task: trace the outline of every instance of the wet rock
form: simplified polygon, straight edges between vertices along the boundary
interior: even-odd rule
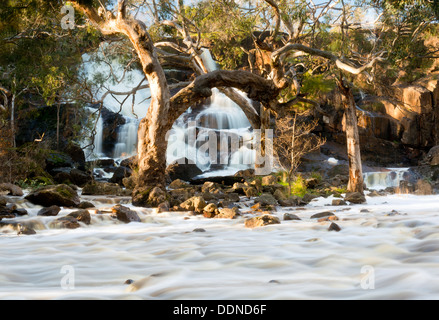
[[[286,200],[287,198],[287,197],[284,192],[280,189],[276,189],[273,194],[274,198],[279,201]]]
[[[52,206],[43,208],[42,209],[38,211],[37,215],[40,216],[54,216],[58,215],[58,214],[61,210],[61,208],[59,206],[55,205]]]
[[[245,220],[245,227],[249,228],[253,228],[260,227],[272,224],[279,224],[281,223],[278,217],[272,215],[266,214],[264,215],[255,217]]]
[[[199,196],[195,196],[193,197],[192,197],[180,204],[180,208],[183,210],[188,211],[194,211],[200,213],[201,213],[206,205],[205,199]]]
[[[131,195],[131,191],[125,190],[119,185],[115,183],[106,182],[92,181],[90,182],[89,182],[83,187],[82,191],[82,195],[108,195],[127,196]]]
[[[3,193],[7,194],[5,195],[18,196],[23,196],[23,192],[22,190],[19,186],[9,183],[1,183],[0,186],[0,194]]]
[[[58,218],[57,219],[53,221],[48,225],[52,228],[60,228],[71,229],[75,229],[80,227],[80,225],[77,220],[77,219],[71,216],[66,216]]]
[[[239,209],[236,207],[232,207],[234,208],[220,208],[218,213],[215,217],[215,218],[228,219],[234,219],[239,213]]]
[[[33,191],[26,196],[25,199],[35,204],[41,205],[47,207],[54,205],[70,207],[75,207],[79,205],[80,199],[78,195],[74,189],[64,184],[59,185],[44,186]]]
[[[317,219],[325,217],[334,216],[334,213],[327,211],[323,212],[322,212],[311,215],[310,219]]]
[[[203,210],[203,215],[207,218],[212,218],[218,213],[218,209],[216,204],[212,203],[210,203],[205,206]]]
[[[221,192],[222,190],[220,186],[217,183],[209,181],[205,181],[201,188],[201,192],[216,193]]]
[[[112,216],[120,221],[127,223],[134,222],[139,222],[141,221],[137,213],[129,208],[121,205],[115,205],[112,209]]]
[[[246,178],[246,179],[254,177],[255,170],[253,169],[247,169],[245,170],[241,170],[237,172],[236,172],[234,176],[239,177]]]
[[[196,164],[192,163],[186,158],[183,158],[176,160],[169,165],[166,169],[166,173],[171,180],[181,179],[185,181],[189,181],[193,178],[203,173],[202,170],[197,167]]]
[[[239,195],[240,194],[232,192],[234,193],[230,193],[226,194],[225,199],[226,201],[235,202],[239,202],[240,200],[240,199]]]
[[[366,198],[365,197],[362,193],[358,192],[348,192],[345,197],[345,201],[347,201],[351,203],[358,204],[364,203],[366,202]]]
[[[22,208],[17,208],[12,211],[15,215],[20,216],[28,215],[28,213],[26,209]]]
[[[331,216],[329,216],[323,217],[319,219],[318,218],[318,222],[332,221],[336,221],[340,219],[337,216],[333,215]]]
[[[191,232],[206,232],[206,230],[202,228],[196,228]]]
[[[164,202],[159,204],[157,207],[159,213],[170,211],[170,203],[167,201]]]
[[[7,198],[3,196],[0,195],[0,207],[5,207],[7,203]]]
[[[347,205],[347,203],[342,199],[333,199],[332,201],[332,205],[334,206],[338,206]]]
[[[340,226],[333,222],[332,222],[329,227],[328,230],[329,231],[334,231],[338,232],[342,230],[341,229]]]
[[[81,170],[77,169],[73,168],[75,169],[70,170],[70,181],[74,184],[80,187],[82,187],[89,182],[93,180],[93,178],[91,174]]]
[[[120,185],[123,185],[123,179],[126,178],[130,177],[132,174],[132,169],[122,166],[118,166],[120,167],[117,167],[112,177],[109,181],[109,182],[114,183],[116,183]]]
[[[431,148],[427,154],[425,159],[427,163],[428,163],[433,166],[438,165],[439,165],[439,145]]]
[[[263,206],[274,206],[278,205],[278,201],[276,199],[273,195],[268,193],[265,193],[260,196],[255,198],[254,202],[259,203]]]
[[[79,210],[80,209],[85,209],[94,208],[95,206],[94,204],[88,201],[84,201],[82,202],[78,205]]]
[[[283,220],[287,221],[290,220],[301,220],[301,218],[296,215],[292,213],[285,213],[283,217]]]
[[[20,224],[18,224],[17,227],[17,235],[31,235],[36,234],[36,231],[33,229],[27,226]]]
[[[91,217],[89,211],[84,209],[80,209],[82,210],[79,210],[72,212],[66,216],[73,217],[79,222],[82,222],[88,225],[91,223]]]

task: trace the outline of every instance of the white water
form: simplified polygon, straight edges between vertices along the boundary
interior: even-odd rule
[[[38,229],[36,235],[20,236],[6,228],[0,229],[0,263],[3,267],[0,276],[0,299],[7,299],[268,299],[439,299],[439,196],[392,195],[385,197],[367,198],[367,204],[337,207],[326,207],[333,199],[317,198],[304,210],[286,209],[302,218],[302,221],[284,221],[280,224],[254,229],[244,228],[244,219],[209,219],[184,213],[156,213],[152,210],[135,208],[143,220],[139,223],[122,224],[109,218],[107,214],[92,214],[92,224],[75,230],[47,229],[47,224],[56,217],[35,217],[38,207],[29,208],[31,217],[23,217],[16,220],[34,220]],[[314,213],[333,209],[340,220],[335,222],[343,229],[339,232],[327,232],[329,222],[317,222],[309,217]],[[65,269],[74,271],[74,287],[65,287]],[[373,288],[362,286],[367,275],[374,275]],[[85,199],[95,201],[101,209],[114,205],[100,203],[95,196]],[[134,279],[134,284],[124,285],[126,279]],[[58,215],[65,215],[72,210],[64,209]],[[206,232],[192,232],[196,228],[203,228]],[[284,209],[274,213],[282,218]],[[101,200],[111,202],[110,197]],[[370,212],[360,212],[364,208]]]
[[[380,190],[385,189],[388,187],[399,187],[400,181],[404,180],[406,172],[407,172],[408,168],[390,168],[386,171],[378,172],[368,172],[363,174],[365,184],[368,189],[375,190]]]

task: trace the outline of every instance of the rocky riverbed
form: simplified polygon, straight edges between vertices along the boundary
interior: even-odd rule
[[[271,192],[249,197],[232,186],[227,198],[222,199],[224,205],[238,197],[231,205],[220,206],[198,195],[189,197],[188,208],[141,208],[132,206],[130,196],[102,195],[82,195],[83,188],[75,190],[79,201],[76,208],[60,205],[49,215],[42,213],[46,206],[30,203],[28,189],[20,196],[2,196],[2,212],[21,211],[2,218],[0,230],[0,261],[5,267],[0,275],[0,299],[264,299],[341,299],[345,298],[378,299],[434,299],[439,297],[439,262],[437,258],[439,247],[439,195],[389,194],[366,192],[365,202],[355,204],[346,200],[346,194],[313,197],[306,203],[290,205],[268,202],[275,198]],[[218,191],[219,185],[205,183],[195,189],[215,186]]]

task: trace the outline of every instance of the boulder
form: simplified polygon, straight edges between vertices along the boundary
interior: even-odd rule
[[[80,225],[77,220],[77,219],[71,216],[65,216],[63,217],[57,218],[57,219],[53,221],[48,225],[52,228],[56,228],[75,229],[80,227]]]
[[[75,168],[71,170],[70,171],[70,181],[74,184],[80,187],[84,186],[84,185],[93,180],[93,178],[91,174],[81,170]]]
[[[285,213],[283,217],[283,220],[287,221],[290,220],[301,220],[301,218],[300,218],[296,215],[292,213]]]
[[[150,192],[148,197],[147,204],[151,207],[158,207],[160,204],[165,202],[166,200],[167,202],[167,195],[165,191],[159,187],[154,187]]]
[[[362,193],[358,192],[348,192],[345,197],[345,201],[347,201],[351,203],[358,204],[364,203],[366,202],[366,198],[365,197]]]
[[[17,227],[17,235],[31,235],[36,234],[36,231],[30,227],[20,224],[18,224]]]
[[[23,196],[23,192],[21,188],[18,186],[11,183],[1,183],[0,186],[0,194],[3,193],[7,194],[5,195],[18,196]]]
[[[244,192],[247,197],[256,197],[258,194],[258,192],[256,188],[251,186],[244,188]]]
[[[43,208],[42,209],[38,211],[37,215],[40,216],[54,216],[58,215],[58,214],[61,210],[61,208],[59,206],[55,205],[49,207]]]
[[[189,184],[186,182],[180,179],[175,179],[177,180],[173,180],[169,185],[169,188],[173,189],[177,189],[189,187]]]
[[[251,218],[245,220],[245,227],[250,228],[254,228],[268,225],[273,224],[279,224],[281,223],[278,217],[268,214]]]
[[[82,222],[88,225],[91,223],[91,217],[89,211],[84,209],[80,209],[82,210],[79,210],[72,212],[69,214],[67,216],[75,218],[78,222]]]
[[[114,183],[116,183],[120,185],[123,185],[123,179],[131,176],[133,171],[130,168],[122,166],[118,166],[120,167],[117,167],[113,174],[112,178],[109,181],[109,182]]]
[[[127,223],[134,222],[139,222],[141,221],[139,217],[136,212],[127,207],[121,205],[117,205],[111,208],[113,213],[112,216],[120,221]]]
[[[419,180],[418,180],[415,186],[415,191],[414,193],[418,195],[431,195],[433,194],[433,190],[432,186],[428,181],[421,179]]]
[[[439,144],[438,146],[432,147],[427,154],[425,159],[427,163],[433,166],[435,165],[439,165]]]
[[[203,173],[201,169],[200,169],[193,163],[186,158],[182,158],[177,160],[176,160],[169,165],[166,169],[167,174],[171,180],[181,179],[186,181],[190,181],[193,178]]]
[[[206,218],[213,218],[219,212],[216,204],[212,203],[211,203],[207,205],[203,208],[203,213]]]
[[[202,212],[204,208],[206,205],[205,199],[199,196],[194,196],[180,204],[180,208],[183,210],[188,211]]]
[[[74,189],[64,184],[59,185],[54,185],[41,187],[30,193],[24,198],[34,204],[41,205],[47,207],[54,205],[70,207],[77,207],[80,203],[80,199],[78,195]]]
[[[85,209],[94,208],[95,206],[94,204],[88,201],[84,201],[82,202],[78,205],[79,210],[80,209]]]
[[[128,190],[125,190],[119,185],[115,183],[106,182],[92,181],[90,182],[89,182],[85,185],[84,186],[82,190],[82,195],[109,195],[124,196],[128,196],[132,193]]]
[[[338,206],[347,205],[347,203],[342,199],[333,199],[332,201],[332,205],[334,206]]]
[[[334,213],[327,211],[323,212],[322,212],[311,215],[310,219],[316,219],[332,216],[334,216]]]
[[[232,207],[234,208],[220,208],[218,213],[215,217],[215,218],[230,219],[234,219],[239,213],[239,209],[236,207]]]
[[[333,222],[332,222],[328,228],[328,231],[334,231],[339,232],[341,229],[339,225]]]
[[[260,203],[263,206],[274,206],[278,205],[278,202],[274,196],[268,193],[263,193],[263,194],[255,198],[254,200],[256,203]]]
[[[272,185],[276,183],[277,183],[278,179],[276,176],[272,175],[270,175],[262,177],[262,185]]]

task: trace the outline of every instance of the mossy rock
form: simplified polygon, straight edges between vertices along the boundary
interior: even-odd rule
[[[41,205],[47,207],[54,205],[70,207],[77,207],[80,203],[80,199],[76,191],[67,185],[62,184],[60,185],[45,186],[37,189],[28,194],[25,199],[35,204]]]

